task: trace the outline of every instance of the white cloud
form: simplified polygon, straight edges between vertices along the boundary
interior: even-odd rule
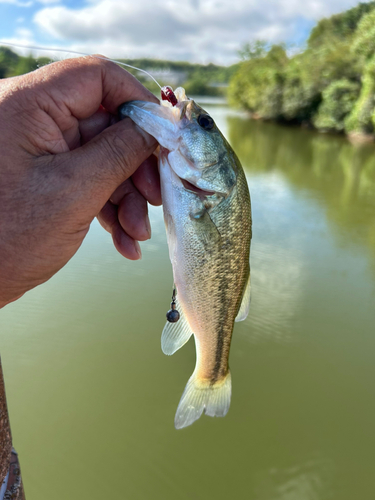
[[[68,47],[87,52],[100,52],[111,57],[156,57],[168,59],[185,59],[204,62],[213,61],[224,63],[233,62],[236,58],[236,53],[243,43],[257,39],[266,39],[272,42],[286,41],[297,34],[298,26],[344,10],[357,4],[357,0],[272,0],[185,0],[183,9],[179,0],[91,0],[81,9],[71,9],[65,6],[46,7],[37,12],[34,19],[36,25],[46,33]],[[47,3],[55,0],[39,0]]]
[[[21,39],[26,40],[32,40],[33,38],[33,34],[31,30],[26,28],[17,28],[16,31],[16,36]]]

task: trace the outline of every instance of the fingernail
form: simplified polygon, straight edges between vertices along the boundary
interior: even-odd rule
[[[142,254],[140,246],[138,241],[135,241],[134,243],[136,251],[139,256],[139,260],[140,259],[142,258]]]
[[[146,226],[146,230],[149,236],[150,239],[151,237],[151,229],[150,220],[148,215],[146,215],[145,226]]]

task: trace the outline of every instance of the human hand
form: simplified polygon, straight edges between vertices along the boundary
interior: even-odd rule
[[[20,297],[28,290],[46,281],[67,263],[78,249],[88,231],[93,218],[97,216],[103,227],[111,233],[117,250],[126,257],[134,260],[140,258],[139,242],[150,238],[147,201],[155,205],[161,204],[160,185],[155,157],[151,155],[157,145],[156,141],[128,119],[116,123],[117,108],[123,102],[137,99],[157,102],[156,98],[131,75],[111,62],[93,57],[86,57],[57,62],[23,76],[0,81],[0,307]]]

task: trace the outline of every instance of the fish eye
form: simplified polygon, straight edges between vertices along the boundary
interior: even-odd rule
[[[214,120],[209,115],[205,114],[200,114],[197,120],[199,125],[204,129],[207,130],[211,130],[214,126]]]

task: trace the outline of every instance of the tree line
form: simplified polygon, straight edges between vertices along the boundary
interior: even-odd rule
[[[241,52],[243,61],[231,79],[228,91],[230,102],[251,112],[254,117],[287,123],[304,124],[322,130],[348,133],[374,134],[375,130],[375,1],[367,3],[361,3],[356,7],[342,13],[320,21],[312,31],[307,42],[305,50],[290,56],[284,45],[269,45],[263,42],[257,42],[246,45]]]
[[[0,78],[4,78],[21,75],[29,72],[33,71],[39,67],[47,64],[52,62],[50,58],[46,57],[34,58],[31,55],[26,57],[20,56],[7,47],[0,47]]]
[[[141,59],[120,59],[120,61],[148,71],[151,73],[158,72],[157,79],[161,85],[170,85],[169,76],[172,74],[175,80],[177,78],[178,85],[183,85],[188,95],[199,95],[224,96],[230,78],[238,68],[238,64],[229,67],[212,64],[207,65],[190,63],[182,61],[179,62],[156,59],[139,58]],[[26,57],[17,54],[7,47],[0,47],[0,78],[4,78],[21,75],[33,71],[39,67],[53,62],[53,59],[46,57],[34,58],[30,55]],[[143,74],[130,68],[126,69],[133,74],[147,87],[156,93],[161,92],[154,82]]]

